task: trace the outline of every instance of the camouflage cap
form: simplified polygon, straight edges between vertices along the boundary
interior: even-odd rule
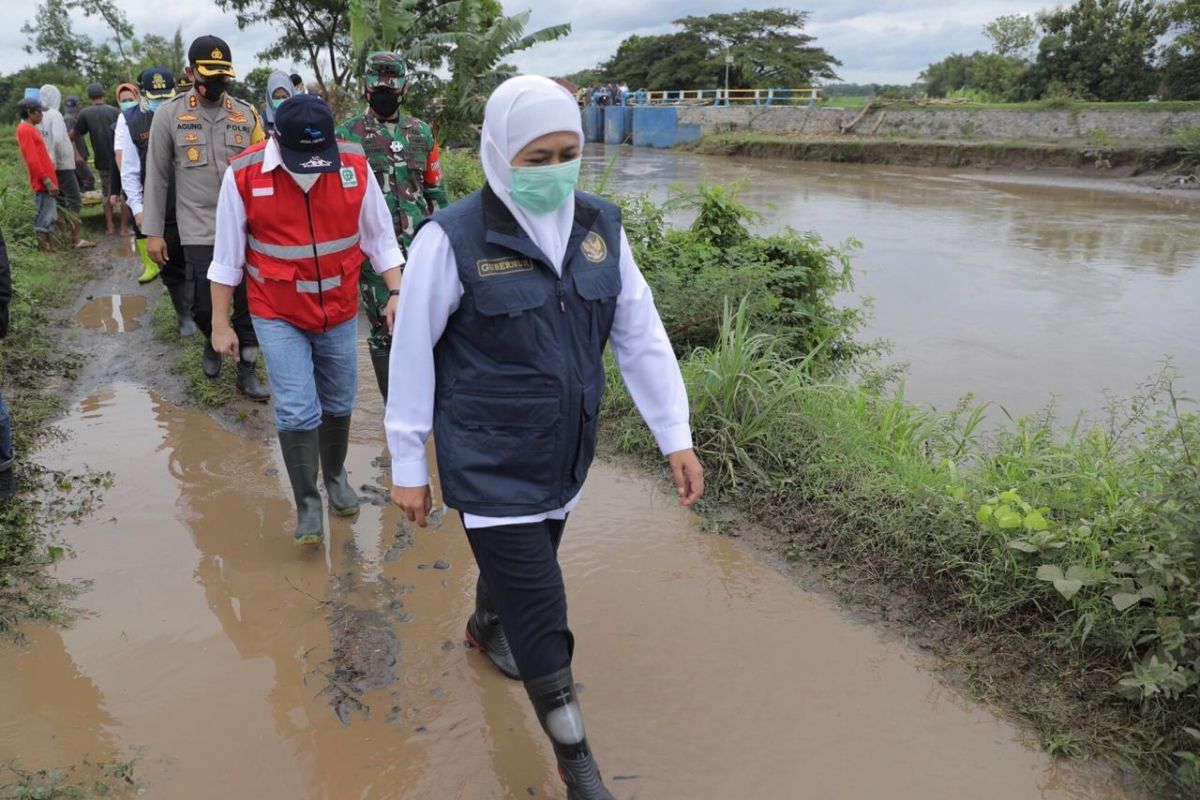
[[[365,79],[367,88],[378,86],[389,86],[393,88],[403,88],[407,72],[404,61],[399,53],[388,51],[375,51],[367,54],[365,69]]]

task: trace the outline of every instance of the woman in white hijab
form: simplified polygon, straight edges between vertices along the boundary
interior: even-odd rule
[[[551,739],[569,800],[611,800],[588,747],[571,669],[574,638],[567,624],[565,589],[556,554],[567,516],[576,505],[595,450],[597,417],[604,385],[603,350],[610,342],[626,385],[668,459],[681,502],[689,506],[703,494],[703,470],[692,448],[687,397],[678,365],[646,283],[633,260],[616,204],[576,191],[583,140],[579,110],[569,93],[545,77],[525,76],[505,81],[488,100],[480,144],[487,187],[435,215],[417,234],[409,251],[392,348],[386,424],[393,474],[392,499],[422,528],[433,506],[424,443],[434,431],[442,493],[447,505],[459,511],[480,571],[475,611],[467,621],[467,639],[507,676],[523,680],[541,724]]]

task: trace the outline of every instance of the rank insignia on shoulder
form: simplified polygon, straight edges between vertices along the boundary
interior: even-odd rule
[[[584,256],[589,262],[598,263],[602,262],[607,258],[608,252],[605,240],[597,232],[591,231],[585,238],[580,246],[582,252]]]
[[[187,113],[183,113],[185,114],[178,115],[176,119],[181,122],[193,122],[199,120],[199,116],[195,114]]]
[[[198,98],[194,95],[189,95],[188,100],[188,107],[193,109],[198,107]]]
[[[227,111],[233,111],[233,102],[231,98],[226,94],[224,101],[224,106]]]
[[[343,188],[353,188],[358,186],[358,180],[353,167],[342,167],[339,172]]]

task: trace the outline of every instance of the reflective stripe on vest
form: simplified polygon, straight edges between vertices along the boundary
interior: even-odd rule
[[[252,165],[262,163],[265,158],[265,149],[260,149],[248,155],[232,159],[230,165],[235,172]]]
[[[312,257],[314,253],[314,245],[276,245],[262,242],[254,237],[247,235],[247,242],[250,249],[268,256],[284,260],[298,260]],[[356,245],[361,237],[356,233],[351,236],[335,240],[315,244],[315,252],[318,257],[331,255],[348,249]]]
[[[339,275],[338,275],[318,281],[296,281],[296,288],[299,293],[306,293],[315,294],[340,287],[342,283],[342,277]]]
[[[259,269],[248,263],[245,264],[245,269],[248,275],[258,283],[264,283],[264,279],[261,277],[261,273]]]

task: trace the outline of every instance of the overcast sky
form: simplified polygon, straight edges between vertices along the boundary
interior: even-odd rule
[[[968,52],[986,47],[981,26],[1003,13],[1029,13],[1057,3],[1004,0],[808,0],[792,7],[812,11],[808,31],[844,64],[838,74],[849,82],[911,83],[926,65],[956,51]],[[735,11],[744,8],[777,7],[785,3],[750,0],[546,0],[502,0],[507,14],[532,9],[531,29],[568,22],[574,26],[570,36],[556,42],[540,45],[511,59],[522,71],[557,76],[592,66],[612,55],[621,40],[632,34],[656,34],[671,30],[670,20],[683,16]],[[159,3],[142,0],[115,0],[126,12],[138,35],[153,32],[169,37],[180,24],[186,41],[211,32],[229,41],[237,67],[244,71],[256,64],[254,54],[272,42],[276,33],[268,26],[239,32],[233,17],[214,9],[210,3],[188,2]],[[31,17],[37,0],[0,0],[10,22],[0,32],[0,73],[8,73],[42,59],[24,53],[20,22]],[[94,19],[79,19],[75,28],[100,40],[106,32]]]

